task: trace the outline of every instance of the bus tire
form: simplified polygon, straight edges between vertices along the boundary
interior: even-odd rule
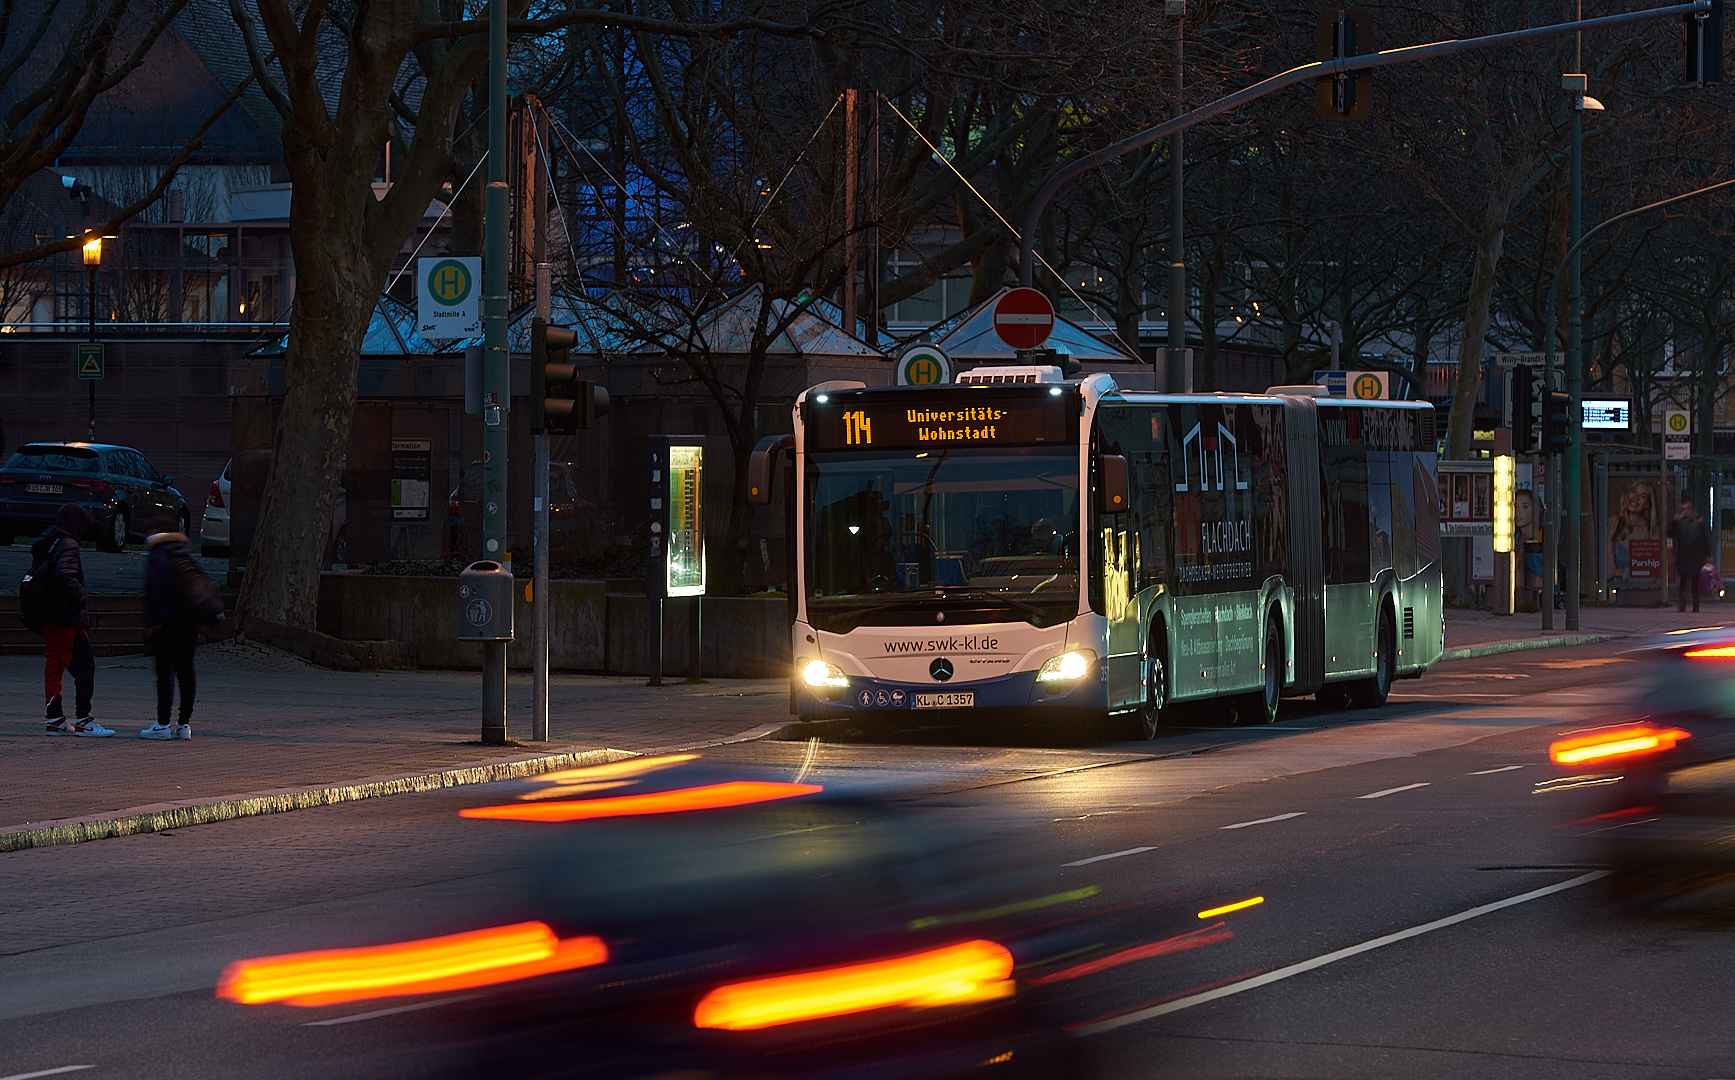
[[[1143,700],[1139,709],[1133,714],[1135,719],[1132,732],[1136,737],[1147,740],[1155,738],[1161,725],[1162,714],[1167,706],[1166,641],[1155,635],[1148,646],[1144,663]]]
[[[1379,620],[1375,669],[1374,676],[1346,684],[1345,688],[1351,705],[1358,708],[1375,708],[1385,705],[1396,674],[1396,630],[1390,607],[1383,606]]]
[[[1264,682],[1261,690],[1241,697],[1236,703],[1238,721],[1244,724],[1267,724],[1275,722],[1282,695],[1283,655],[1283,644],[1276,618],[1268,620],[1264,653]]]

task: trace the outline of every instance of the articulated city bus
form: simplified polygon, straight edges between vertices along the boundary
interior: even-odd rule
[[[750,500],[766,504],[780,451],[790,451],[794,710],[804,719],[849,718],[870,732],[934,721],[966,709],[1153,737],[1171,704],[1217,700],[1244,722],[1271,722],[1281,697],[1311,694],[1342,704],[1381,705],[1395,679],[1418,676],[1442,657],[1443,641],[1434,410],[1427,403],[1338,400],[1297,393],[1180,395],[1123,390],[1105,373],[1067,380],[1054,366],[964,371],[956,385],[871,388],[832,382],[808,389],[796,403],[794,436],[763,440],[749,470]]]

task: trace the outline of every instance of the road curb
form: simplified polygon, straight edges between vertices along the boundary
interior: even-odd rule
[[[1612,634],[1572,634],[1553,637],[1489,643],[1489,644],[1444,650],[1441,662],[1483,657],[1505,653],[1538,649],[1574,646],[1615,640],[1629,635]]]
[[[735,735],[699,743],[637,751],[603,748],[518,758],[481,765],[400,776],[371,778],[345,784],[267,791],[202,802],[148,806],[114,815],[59,820],[37,827],[0,829],[0,853],[126,836],[395,795],[523,778],[561,769],[589,766],[635,757],[679,752],[773,737],[788,724],[766,724]]]

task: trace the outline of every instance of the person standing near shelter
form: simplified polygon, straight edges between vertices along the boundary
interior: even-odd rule
[[[153,532],[147,539],[148,553],[145,570],[145,614],[155,661],[157,688],[157,721],[139,732],[141,738],[156,740],[191,740],[190,719],[195,696],[194,654],[199,628],[223,618],[223,606],[210,580],[193,557],[185,535],[175,531],[176,522],[166,518],[153,523]],[[180,691],[178,722],[170,724],[176,682]]]
[[[78,503],[64,503],[58,510],[55,523],[32,546],[33,564],[43,567],[48,579],[49,607],[41,629],[45,644],[46,734],[91,737],[111,737],[115,732],[99,724],[91,716],[95,660],[89,640],[90,617],[78,539],[89,531],[93,520],[88,510]],[[70,672],[75,683],[75,721],[67,721],[62,700],[63,675]]]
[[[1705,523],[1698,515],[1691,499],[1684,497],[1679,502],[1677,514],[1667,527],[1667,536],[1674,544],[1674,555],[1678,589],[1678,611],[1685,611],[1689,592],[1692,599],[1692,610],[1697,613],[1700,609],[1699,579],[1701,569],[1710,557],[1710,539]]]

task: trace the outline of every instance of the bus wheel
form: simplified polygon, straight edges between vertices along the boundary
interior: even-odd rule
[[[1161,723],[1161,715],[1166,705],[1166,669],[1160,642],[1153,642],[1144,664],[1144,694],[1142,706],[1135,715],[1138,721],[1135,733],[1138,737],[1148,740],[1156,737]]]
[[[1244,724],[1267,724],[1275,722],[1281,698],[1283,667],[1283,653],[1281,637],[1275,621],[1268,625],[1264,654],[1264,683],[1261,691],[1246,695],[1237,703],[1237,719]]]
[[[1378,628],[1376,664],[1373,676],[1346,685],[1351,705],[1360,708],[1373,708],[1385,705],[1395,677],[1396,655],[1396,634],[1395,627],[1389,608],[1382,610]]]

